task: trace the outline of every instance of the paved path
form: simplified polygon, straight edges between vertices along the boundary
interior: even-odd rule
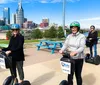
[[[25,79],[29,80],[32,84],[33,85],[59,85],[60,81],[64,79],[66,79],[67,75],[68,74],[64,74],[61,70],[59,62],[59,60],[61,56],[60,54],[56,52],[55,54],[50,54],[50,50],[48,53],[48,50],[44,50],[36,51],[38,50],[35,47],[31,48],[25,49],[25,51],[24,51],[26,56],[25,58],[26,60],[24,66],[25,75]],[[100,65],[96,66],[91,64],[85,63],[84,62],[83,73],[82,72],[83,80],[83,85],[100,85]],[[10,75],[9,70],[4,70],[0,69],[0,85],[2,85],[3,82],[5,78],[9,75]],[[100,45],[98,45],[98,53],[100,50]],[[86,47],[85,52],[88,52],[88,50]],[[75,78],[74,77],[74,81],[75,83]],[[73,84],[75,85],[77,84]]]

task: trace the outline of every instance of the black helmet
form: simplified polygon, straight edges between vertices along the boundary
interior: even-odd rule
[[[91,28],[95,29],[95,26],[93,25],[91,25],[90,28],[93,27]]]

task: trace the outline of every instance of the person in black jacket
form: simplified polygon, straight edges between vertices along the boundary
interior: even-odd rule
[[[20,26],[17,24],[12,24],[11,28],[12,30],[12,34],[9,44],[10,45],[6,48],[5,48],[1,50],[6,51],[6,54],[10,56],[12,56],[12,68],[14,73],[15,79],[15,83],[16,81],[17,74],[16,71],[16,67],[17,69],[19,74],[20,82],[18,83],[21,83],[24,79],[23,63],[24,59],[24,53],[23,48],[24,42],[24,38],[20,33]],[[14,74],[12,72],[11,70],[11,74]]]
[[[95,29],[95,26],[93,25],[90,26],[90,31],[88,35],[87,40],[91,41],[90,42],[90,47],[89,45],[90,51],[90,56],[93,57],[92,47],[93,48],[94,46],[94,57],[97,56],[97,47],[98,37],[98,33]]]

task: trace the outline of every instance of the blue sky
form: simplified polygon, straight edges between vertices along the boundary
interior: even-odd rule
[[[81,25],[81,27],[88,27],[93,24],[98,28],[99,27],[100,29],[100,0],[67,0],[66,5],[66,25],[68,25],[73,21],[79,21]],[[62,1],[64,0],[22,0],[22,5],[24,9],[24,13],[25,17],[29,20],[32,20],[34,22],[38,23],[38,24],[42,22],[42,18],[48,18],[50,19],[50,23],[56,23],[60,25],[62,25],[62,12],[63,8]],[[2,17],[2,8],[5,7],[10,7],[10,12],[12,17],[12,13],[15,13],[18,6],[18,0],[0,0],[0,17]]]

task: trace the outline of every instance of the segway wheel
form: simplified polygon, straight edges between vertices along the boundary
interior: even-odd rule
[[[66,80],[62,80],[59,85],[68,85],[68,82]]]
[[[10,85],[12,81],[13,77],[11,76],[8,77],[4,80],[3,85]]]
[[[22,85],[30,85],[32,84],[28,81],[26,80],[21,83],[19,84]]]
[[[98,55],[94,57],[94,63],[95,65],[99,65],[100,63],[100,56]]]
[[[14,80],[12,76],[8,76],[10,77],[7,77],[3,83],[3,85],[13,85],[14,81]],[[19,84],[18,83],[18,80],[17,78],[15,85]]]

